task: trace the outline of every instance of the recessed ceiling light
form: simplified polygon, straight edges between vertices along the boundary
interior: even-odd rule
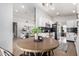
[[[24,8],[24,5],[20,6],[23,8]]]
[[[18,10],[14,10],[17,12],[18,12]]]
[[[56,15],[59,15],[59,12],[57,12]]]
[[[73,10],[73,14],[74,13],[77,11]]]
[[[51,3],[50,6],[51,9],[54,10],[55,10],[55,8],[54,4]]]
[[[51,7],[52,10],[55,10],[55,7]]]

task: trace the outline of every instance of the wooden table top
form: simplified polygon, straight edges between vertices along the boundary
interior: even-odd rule
[[[57,40],[50,38],[44,38],[42,42],[34,42],[34,37],[29,37],[31,38],[23,39],[17,39],[16,42],[16,46],[23,51],[36,52],[40,52],[48,50],[53,49],[59,46],[59,44]]]

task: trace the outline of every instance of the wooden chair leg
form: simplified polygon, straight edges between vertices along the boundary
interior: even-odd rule
[[[30,56],[35,56],[33,52],[30,52]]]
[[[25,51],[19,56],[26,56],[26,52]]]
[[[43,56],[43,53],[45,52],[41,52],[41,56]]]
[[[26,55],[26,52],[24,50],[24,55]]]
[[[51,50],[51,56],[55,55],[54,54],[53,50]]]
[[[52,51],[50,49],[50,56],[52,56]]]
[[[34,56],[36,56],[36,52],[34,52]]]
[[[48,55],[47,51],[43,51],[45,52],[42,52],[42,56],[47,56]]]
[[[49,51],[47,51],[47,56],[49,56]]]

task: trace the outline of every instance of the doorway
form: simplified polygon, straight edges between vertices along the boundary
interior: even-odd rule
[[[17,38],[17,22],[13,22],[13,38]]]

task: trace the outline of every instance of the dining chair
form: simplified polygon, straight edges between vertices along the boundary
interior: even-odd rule
[[[0,56],[14,56],[11,52],[0,47]]]

